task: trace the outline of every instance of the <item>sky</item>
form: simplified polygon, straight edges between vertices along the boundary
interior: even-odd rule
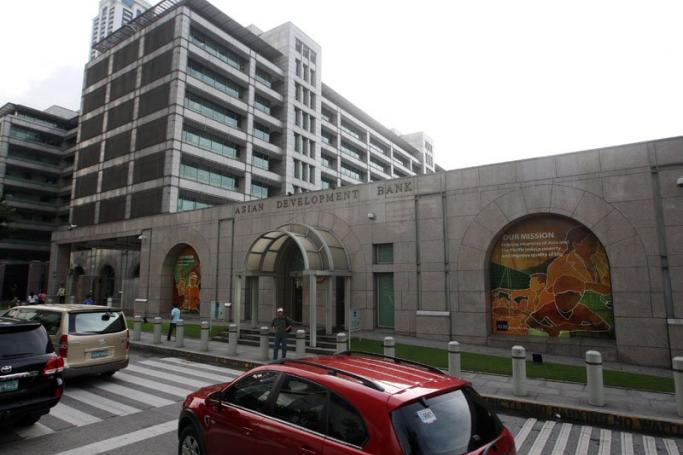
[[[650,1],[456,0],[385,0],[332,2],[317,0],[252,0],[248,1],[212,0],[213,4],[244,26],[254,24],[264,31],[290,20],[322,46],[321,74],[323,81],[380,122],[405,134],[423,130],[434,140],[436,162],[446,169],[451,169],[589,149],[682,135],[683,127],[683,1]],[[98,0],[4,0],[0,12],[0,42],[4,43],[0,71],[0,104],[15,102],[43,109],[55,104],[74,109],[79,109],[83,68],[88,58],[92,19],[98,10]]]

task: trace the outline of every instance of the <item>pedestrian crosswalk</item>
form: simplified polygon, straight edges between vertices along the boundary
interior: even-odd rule
[[[511,430],[515,436],[517,451],[518,455],[540,455],[544,454],[559,455],[608,455],[612,454],[627,455],[656,455],[660,454],[673,455],[680,455],[683,445],[683,439],[663,438],[582,425],[574,425],[570,423],[558,423],[554,421],[542,421],[534,418],[522,419],[510,416],[501,416],[503,421]]]

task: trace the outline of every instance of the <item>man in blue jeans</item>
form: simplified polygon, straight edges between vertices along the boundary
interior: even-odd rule
[[[275,333],[274,340],[273,360],[278,360],[278,350],[282,349],[282,358],[286,358],[287,348],[287,334],[291,329],[291,321],[288,317],[284,316],[284,312],[283,308],[277,308],[276,316],[271,323]]]

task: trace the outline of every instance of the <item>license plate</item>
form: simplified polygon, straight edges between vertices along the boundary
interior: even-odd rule
[[[13,380],[9,381],[4,381],[0,382],[0,393],[5,392],[10,392],[18,390],[18,380]]]
[[[91,352],[91,358],[94,359],[106,357],[108,355],[108,351],[106,350],[102,350],[100,351],[95,351]]]

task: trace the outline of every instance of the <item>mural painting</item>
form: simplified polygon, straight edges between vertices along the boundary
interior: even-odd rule
[[[174,289],[173,302],[178,304],[179,308],[183,311],[192,312],[199,312],[200,300],[201,279],[200,262],[198,257],[194,249],[188,246],[179,253],[174,270]]]
[[[492,310],[492,333],[496,335],[571,337],[587,337],[614,338],[614,325],[609,264],[604,247],[590,230],[578,222],[559,216],[540,216],[523,220],[509,227],[498,240],[492,252],[490,262],[490,295]]]

